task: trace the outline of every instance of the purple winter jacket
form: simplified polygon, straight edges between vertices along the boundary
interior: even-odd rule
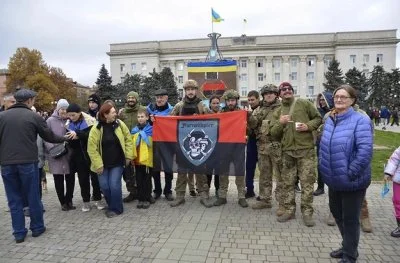
[[[46,160],[48,160],[49,172],[52,174],[69,174],[70,172],[69,162],[71,151],[70,149],[67,154],[63,156],[56,159],[52,158],[48,153],[49,149],[51,149],[55,144],[45,142],[45,152]],[[59,116],[57,111],[53,111],[55,112],[46,121],[48,126],[56,135],[63,136],[65,135],[67,131],[65,127],[66,120],[62,120]]]

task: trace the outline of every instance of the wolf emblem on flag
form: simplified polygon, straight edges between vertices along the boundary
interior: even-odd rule
[[[210,157],[214,150],[218,139],[218,120],[178,120],[178,139],[181,151],[188,161],[197,166],[201,165]]]

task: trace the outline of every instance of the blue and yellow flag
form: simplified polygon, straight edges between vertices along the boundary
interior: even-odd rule
[[[225,20],[221,18],[219,14],[214,11],[212,7],[211,9],[212,18],[212,22],[220,22]]]

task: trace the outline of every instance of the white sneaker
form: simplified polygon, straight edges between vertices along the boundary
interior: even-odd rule
[[[84,202],[82,207],[82,211],[85,212],[87,212],[91,210],[90,202]]]
[[[95,201],[94,204],[97,208],[99,210],[103,210],[105,207],[105,203],[104,205],[103,201],[99,200],[101,201]]]

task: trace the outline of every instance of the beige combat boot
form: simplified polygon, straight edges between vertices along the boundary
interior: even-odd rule
[[[303,215],[303,220],[304,224],[308,227],[312,227],[315,226],[315,222],[312,217],[311,215]]]
[[[363,218],[360,220],[361,224],[361,228],[363,232],[370,233],[372,232],[372,227],[369,217],[365,217],[367,218]]]
[[[292,213],[285,211],[285,213],[281,216],[277,218],[277,221],[280,222],[286,222],[290,220],[295,218],[295,214],[293,213]]]
[[[209,198],[209,197],[208,193],[204,191],[205,192],[201,192],[201,196],[200,203],[207,208],[210,208],[214,206],[214,205]]]
[[[176,207],[185,203],[185,198],[183,197],[177,197],[175,200],[170,203],[171,208],[172,207]]]
[[[272,206],[271,202],[269,202],[263,199],[261,199],[261,200],[257,202],[251,206],[253,210],[254,209],[261,209],[272,208]]]
[[[276,212],[276,216],[278,217],[282,216],[285,212],[285,209],[283,205],[279,204],[279,206]]]

